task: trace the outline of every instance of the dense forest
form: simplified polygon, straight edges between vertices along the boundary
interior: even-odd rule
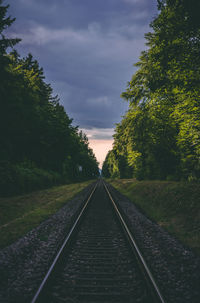
[[[150,24],[152,31],[145,34],[147,49],[141,53],[139,62],[135,64],[137,70],[128,84],[126,91],[122,93],[122,97],[129,102],[129,107],[121,122],[116,125],[113,148],[107,155],[103,165],[103,175],[107,177],[127,178],[134,177],[138,179],[183,180],[195,181],[200,179],[200,61],[199,57],[200,51],[200,2],[196,0],[158,0],[158,14]]]
[[[72,125],[72,119],[69,118],[64,109],[59,103],[59,98],[53,95],[52,87],[45,82],[45,78],[43,70],[30,53],[25,58],[21,58],[14,47],[21,39],[10,39],[3,34],[7,28],[13,23],[15,19],[7,16],[9,6],[3,5],[3,1],[0,0],[0,191],[1,195],[20,193],[57,184],[93,178],[99,175],[98,164],[93,152],[89,147],[87,137],[76,127]]]

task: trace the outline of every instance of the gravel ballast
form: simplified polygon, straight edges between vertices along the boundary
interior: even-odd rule
[[[54,215],[49,218],[16,242],[0,251],[0,275],[1,279],[0,288],[0,302],[4,303],[21,303],[30,302],[36,290],[45,274],[73,221],[84,200],[87,198],[91,190],[94,185],[90,185],[80,193],[63,207]],[[185,247],[173,237],[166,232],[157,224],[148,219],[137,209],[135,205],[124,196],[116,191],[111,185],[107,185],[114,199],[119,205],[129,220],[129,226],[133,233],[146,261],[151,269],[155,278],[158,283],[167,303],[183,303],[187,302],[194,303],[200,302],[200,293],[199,289],[200,273],[200,258],[194,254],[191,250]]]
[[[13,244],[1,250],[0,251],[0,302],[5,303],[21,303],[30,302],[35,292],[42,280],[57,251],[65,237],[79,210],[85,199],[87,199],[94,185],[93,183],[78,194],[55,214],[28,233]]]
[[[200,257],[196,256],[190,249],[185,247],[177,240],[157,224],[149,219],[137,209],[137,207],[126,197],[120,193],[111,185],[107,184],[110,192],[112,196],[122,210],[126,218],[128,218],[129,223],[129,227],[133,234],[140,249],[158,284],[167,303],[195,303],[200,302]]]

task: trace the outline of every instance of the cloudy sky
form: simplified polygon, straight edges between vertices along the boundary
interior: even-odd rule
[[[74,125],[78,125],[87,135],[98,160],[102,163],[108,150],[112,148],[112,136],[115,123],[120,121],[127,108],[127,104],[120,98],[120,94],[126,89],[126,85],[135,70],[133,64],[137,62],[141,51],[145,49],[144,33],[149,31],[149,24],[157,13],[156,0],[4,0],[5,4],[10,4],[9,14],[17,19],[9,30],[9,34],[23,39],[17,48],[22,57],[30,51],[44,69],[46,80],[54,88],[54,93],[59,95],[60,101],[64,106],[68,115],[74,119]]]

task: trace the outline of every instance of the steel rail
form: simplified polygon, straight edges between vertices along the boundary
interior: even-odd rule
[[[123,227],[127,234],[130,241],[134,248],[139,260],[143,266],[146,275],[150,282],[160,302],[165,303],[167,303],[166,302],[163,297],[151,272],[138,247],[133,237],[133,236],[124,220],[119,210],[110,193],[104,181],[103,180],[103,184],[113,205],[114,208]]]
[[[89,197],[84,205],[75,222],[69,232],[63,243],[50,267],[45,276],[38,289],[31,302],[31,303],[35,303],[37,300],[48,279],[58,260],[65,247],[69,241],[70,238],[72,234],[80,220],[80,219],[88,204],[93,194],[96,189],[98,183],[97,182],[91,193]]]

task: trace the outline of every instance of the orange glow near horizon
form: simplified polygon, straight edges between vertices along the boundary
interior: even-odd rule
[[[94,153],[96,157],[98,162],[99,162],[99,167],[101,170],[103,162],[104,161],[108,151],[112,149],[112,147],[113,139],[103,140],[99,139],[97,140],[89,139],[89,144],[90,148],[92,148]]]

